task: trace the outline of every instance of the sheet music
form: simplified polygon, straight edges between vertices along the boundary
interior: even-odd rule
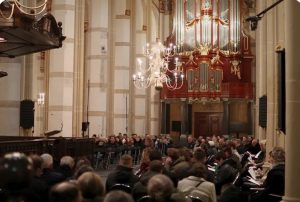
[[[215,172],[215,168],[208,166],[208,170],[213,171],[211,172]]]
[[[262,151],[259,152],[253,157],[257,159],[259,155],[260,155]]]
[[[248,181],[257,185],[260,186],[263,184],[261,181],[253,179],[253,178],[248,176]]]

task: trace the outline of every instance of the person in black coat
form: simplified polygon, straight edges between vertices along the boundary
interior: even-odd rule
[[[135,201],[136,201],[142,197],[147,195],[147,185],[150,178],[157,174],[161,174],[163,171],[164,167],[161,160],[154,160],[152,161],[151,161],[149,166],[149,170],[141,176],[140,180],[134,186],[132,191],[132,195]]]
[[[132,188],[135,183],[139,180],[137,176],[133,174],[133,167],[132,169],[133,164],[133,160],[131,156],[126,154],[122,156],[121,157],[119,163],[119,164],[114,171],[109,174],[106,181],[106,190],[107,192],[111,191],[113,186],[117,184],[122,184],[130,186]]]
[[[53,158],[50,154],[44,153],[46,154],[42,154],[41,157],[43,160],[42,169],[43,167],[43,172],[40,178],[42,180],[47,184],[50,189],[53,185],[54,185],[65,180],[65,176],[64,176],[60,173],[53,170]]]
[[[234,183],[235,180],[237,176],[238,172],[237,170],[228,164],[226,164],[221,168],[220,173],[220,175],[218,177],[218,182],[220,186],[221,190],[220,191],[220,195],[217,200],[219,202],[236,202],[247,201],[247,194],[242,191],[240,187],[237,187]]]
[[[252,155],[256,155],[257,153],[261,151],[261,148],[258,140],[257,139],[253,139],[250,146],[247,151],[251,153]]]
[[[270,161],[272,164],[272,166],[267,175],[267,177],[263,184],[263,186],[264,190],[252,196],[252,201],[258,201],[271,202],[281,201],[281,196],[285,195],[284,194],[285,184],[285,152],[283,148],[279,147],[275,147],[270,154]],[[280,196],[275,199],[271,196],[273,195]]]

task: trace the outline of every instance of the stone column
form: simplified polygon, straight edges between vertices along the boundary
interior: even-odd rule
[[[300,36],[300,26],[299,22],[300,16],[300,4],[295,0],[289,0],[284,2],[285,4],[285,25],[284,29],[286,35],[285,39],[286,45],[286,140],[285,144],[286,156],[285,183],[285,196],[283,197],[283,201],[288,202],[293,202],[300,201],[300,191],[299,193],[300,177],[299,173],[300,167],[299,155],[300,153],[300,137],[299,133],[300,129],[299,119],[300,113],[300,96],[299,92],[300,82],[300,62],[299,58]]]
[[[74,48],[74,69],[73,92],[73,107],[72,114],[73,112],[72,131],[73,135],[80,136],[82,128],[83,114],[83,104],[84,88],[83,90],[84,84],[84,46],[84,22],[85,0],[77,0],[75,7],[75,32],[74,37],[75,35]]]
[[[261,139],[265,139],[266,137],[266,129],[259,126],[258,122],[259,116],[259,97],[266,95],[266,76],[267,62],[266,58],[267,50],[266,52],[267,46],[267,28],[266,24],[267,18],[262,18],[259,23],[258,26],[256,33],[256,104],[257,108],[256,113],[256,118],[257,122],[256,127],[256,134],[257,138]],[[261,12],[261,11],[267,7],[266,1],[257,1],[256,3],[257,7],[256,12]]]
[[[27,99],[29,100],[33,100],[34,102],[33,87],[33,56],[31,55],[26,55],[28,56],[24,56],[22,61],[23,71],[23,81],[21,97],[22,97],[21,100]],[[31,136],[33,135],[34,127],[29,129],[23,129],[22,127],[22,132],[23,136]]]
[[[49,75],[49,100],[48,129],[49,131],[62,129],[62,133],[58,134],[65,137],[72,136],[73,99],[74,57],[74,42],[75,38],[74,34],[75,20],[75,1],[61,0],[52,0],[52,13],[56,18],[57,21],[61,21],[63,26],[63,33],[66,37],[62,48],[51,50],[50,54]]]
[[[276,44],[275,37],[275,32],[276,14],[275,10],[271,10],[265,17],[267,21],[266,26],[267,27],[266,32],[267,37],[266,40],[266,66],[262,66],[260,67],[266,69],[266,73],[265,77],[266,81],[267,108],[267,120],[266,137],[268,142],[266,146],[267,152],[273,149],[275,145],[276,138],[275,133],[277,127],[274,120],[276,119],[276,112],[275,107],[277,102],[276,91],[276,74],[275,70],[277,67],[275,61],[276,54],[275,51]],[[272,0],[267,0],[267,7],[275,2]]]

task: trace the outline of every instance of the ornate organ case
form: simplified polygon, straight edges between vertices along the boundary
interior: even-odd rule
[[[192,101],[220,100],[231,98],[240,98],[253,99],[253,86],[251,78],[251,69],[253,57],[250,50],[250,38],[245,34],[246,30],[244,27],[243,20],[246,15],[246,6],[243,0],[173,0],[173,9],[172,13],[173,21],[173,30],[171,36],[168,37],[167,43],[176,43],[176,54],[180,59],[185,74],[185,78],[183,87],[177,90],[170,90],[164,86],[161,92],[161,99],[172,98],[186,98]]]

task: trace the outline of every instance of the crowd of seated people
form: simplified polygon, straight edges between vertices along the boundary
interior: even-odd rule
[[[118,150],[117,165],[110,170],[107,179],[102,179],[99,174],[87,159],[74,159],[70,156],[63,156],[56,168],[53,164],[53,158],[50,154],[34,155],[27,156],[19,153],[10,153],[0,159],[0,201],[7,202],[38,202],[43,201],[48,202],[107,202],[114,201],[131,202],[135,201],[140,202],[189,202],[193,201],[202,202],[225,202],[280,201],[284,193],[284,174],[285,152],[281,147],[275,147],[267,157],[265,149],[265,142],[260,142],[251,136],[228,140],[223,137],[200,137],[196,139],[191,136],[187,136],[187,141],[182,144],[172,144],[172,140],[162,136],[154,138],[147,136],[143,139],[135,135],[130,138],[121,134],[123,139],[113,136],[102,139],[95,137],[95,141],[100,147],[104,146],[109,150],[104,152],[110,152],[110,147],[117,148],[122,144],[134,145],[138,144],[141,151],[139,164],[134,166],[134,153],[129,153]]]
[[[169,135],[165,136],[160,135],[152,137],[146,134],[144,138],[136,134],[132,134],[130,138],[127,134],[120,133],[117,135],[111,135],[107,137],[98,136],[94,133],[93,137],[95,140],[97,154],[96,157],[97,164],[96,167],[101,167],[99,162],[101,161],[103,168],[108,169],[110,164],[114,164],[118,162],[119,158],[124,154],[128,154],[132,156],[135,163],[141,160],[144,162],[145,166],[149,163],[147,159],[147,150],[143,149],[157,148],[162,154],[166,154],[167,148],[172,146],[172,140]],[[140,168],[143,169],[143,164]],[[143,150],[145,154],[142,153]]]

